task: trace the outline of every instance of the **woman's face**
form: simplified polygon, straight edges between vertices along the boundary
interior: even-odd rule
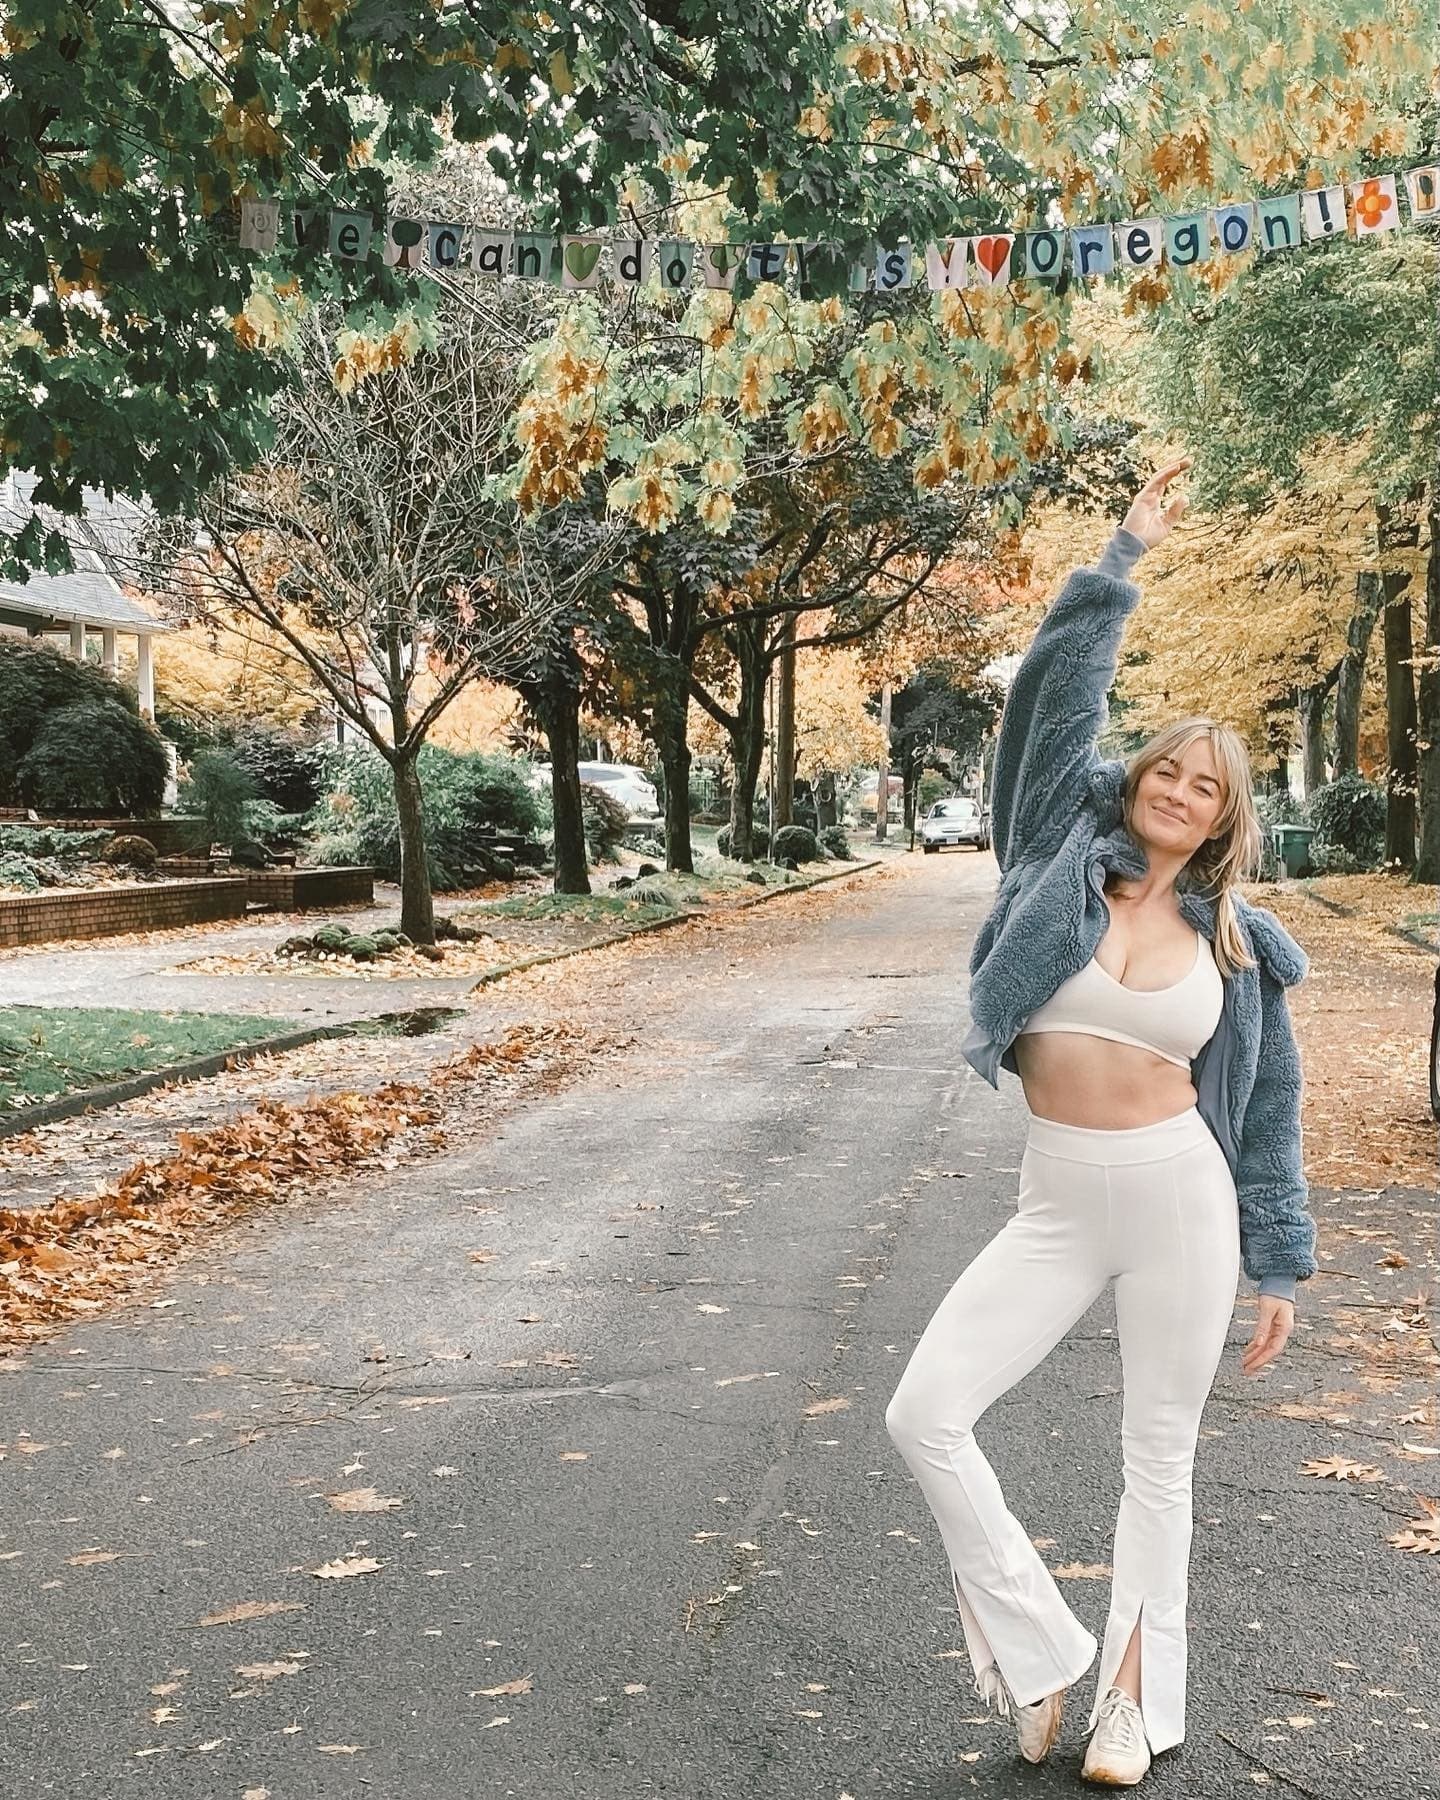
[[[1223,783],[1208,736],[1192,742],[1179,759],[1163,758],[1147,770],[1137,784],[1132,810],[1134,834],[1142,845],[1189,858],[1212,835],[1225,802]]]

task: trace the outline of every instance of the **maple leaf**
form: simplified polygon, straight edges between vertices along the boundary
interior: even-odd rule
[[[383,1512],[401,1507],[404,1503],[402,1499],[380,1496],[374,1487],[370,1486],[327,1495],[330,1505],[337,1511],[353,1513]]]
[[[344,1579],[377,1571],[383,1566],[381,1561],[369,1557],[353,1556],[348,1558],[336,1559],[309,1571],[313,1576],[323,1579]]]
[[[1337,1455],[1322,1459],[1313,1459],[1301,1466],[1298,1472],[1320,1478],[1332,1477],[1337,1480],[1352,1480],[1362,1482],[1384,1481],[1386,1477],[1384,1471],[1372,1465],[1368,1465]]]

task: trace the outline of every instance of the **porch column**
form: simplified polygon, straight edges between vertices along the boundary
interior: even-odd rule
[[[138,655],[138,702],[141,713],[148,718],[154,719],[154,695],[152,642],[150,633],[141,633],[137,635]]]
[[[75,620],[70,623],[69,632],[69,649],[71,657],[77,661],[84,662],[86,655],[86,627],[83,621]]]
[[[101,660],[102,667],[106,674],[114,678],[117,668],[117,633],[114,627],[102,627],[101,634],[102,649]]]

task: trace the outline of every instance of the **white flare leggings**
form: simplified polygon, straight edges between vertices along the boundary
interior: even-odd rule
[[[1232,1317],[1240,1266],[1237,1194],[1223,1151],[1195,1107],[1156,1124],[1120,1131],[1074,1127],[1031,1116],[1015,1214],[962,1272],[923,1332],[885,1414],[886,1427],[935,1514],[948,1559],[977,1691],[992,1695],[987,1666],[996,1663],[1017,1704],[1027,1704],[1078,1680],[1094,1660],[1096,1641],[1074,1615],[1023,1527],[1008,1509],[992,1467],[976,1443],[972,1428],[988,1407],[1040,1362],[1113,1280],[1123,1376],[1122,1439],[1124,1486],[1114,1533],[1111,1597],[1089,1730],[1139,1621],[1141,1636],[1141,1707],[1152,1753],[1184,1739],[1188,1570],[1192,1531],[1192,1469],[1200,1422]]]

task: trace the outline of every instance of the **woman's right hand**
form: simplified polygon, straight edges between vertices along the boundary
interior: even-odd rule
[[[1121,526],[1151,549],[1155,548],[1178,523],[1189,503],[1184,495],[1176,495],[1167,505],[1163,504],[1165,487],[1191,467],[1193,458],[1184,457],[1160,470],[1135,497]]]

